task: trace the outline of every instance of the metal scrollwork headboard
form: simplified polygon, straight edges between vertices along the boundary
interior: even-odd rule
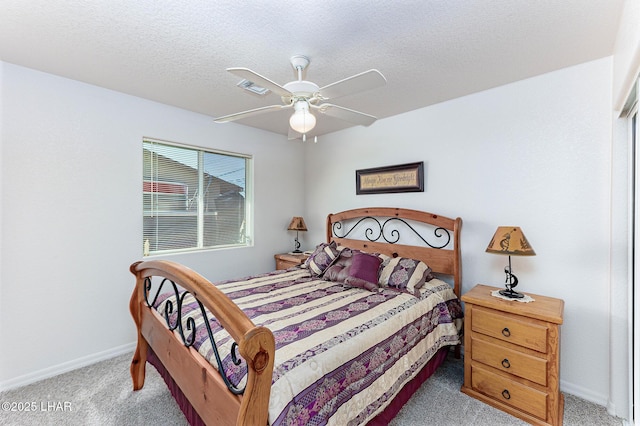
[[[462,222],[460,218],[453,219],[421,211],[407,209],[382,207],[349,210],[327,216],[327,242],[335,241],[340,245],[365,251],[382,253],[395,257],[409,257],[425,261],[434,272],[453,276],[455,293],[460,297],[461,273],[461,257],[459,243],[459,235]],[[415,241],[417,245],[408,245],[403,242],[409,240]],[[423,225],[429,225],[423,229]]]
[[[338,238],[345,238],[351,234],[355,229],[359,228],[360,224],[367,221],[369,227],[365,229],[365,237],[372,242],[383,240],[391,245],[400,242],[400,231],[396,228],[391,229],[386,226],[390,223],[399,222],[403,224],[428,246],[432,248],[441,249],[447,246],[451,240],[451,236],[450,231],[442,227],[438,227],[433,230],[434,236],[442,243],[435,245],[426,240],[421,233],[416,230],[412,225],[402,218],[392,217],[382,221],[377,218],[371,216],[367,216],[360,219],[347,230],[344,234],[340,235],[343,225],[343,221],[332,223],[332,229],[333,235]],[[371,226],[377,226],[376,230]]]

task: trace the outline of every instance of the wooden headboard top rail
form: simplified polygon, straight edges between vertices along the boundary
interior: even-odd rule
[[[408,209],[381,207],[377,208],[366,208],[349,210],[327,216],[326,232],[327,242],[335,241],[339,245],[368,252],[380,253],[393,257],[404,257],[416,259],[423,261],[436,273],[453,276],[454,293],[460,298],[461,282],[461,271],[460,232],[462,222],[460,218],[453,219],[426,212]],[[410,232],[416,233],[424,242],[424,246],[406,245],[395,243],[401,237],[392,233],[390,240],[386,237],[384,227],[389,220],[397,219],[409,227]],[[362,240],[347,238],[350,229],[342,229],[341,224],[348,221],[362,221],[364,226],[370,227],[370,223],[364,223],[368,219],[374,220],[380,228],[379,230],[368,229],[367,239]],[[442,245],[432,244],[423,238],[412,226],[411,222],[426,224],[435,228],[434,235],[444,241]],[[337,228],[343,233],[335,236]],[[369,238],[372,233],[374,238]]]

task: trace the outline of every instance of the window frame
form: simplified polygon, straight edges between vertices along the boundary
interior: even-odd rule
[[[252,154],[247,154],[176,142],[150,137],[142,137],[143,152],[142,189],[142,217],[143,221],[142,232],[142,254],[144,258],[185,253],[190,253],[246,247],[253,247],[253,223],[253,199],[254,195],[253,188],[253,158]],[[145,209],[145,187],[150,186],[153,194],[153,182],[160,184],[167,183],[160,179],[156,180],[148,179],[145,173],[147,167],[145,157],[146,144],[155,144],[195,151],[198,159],[197,171],[198,177],[198,197],[197,210],[195,214],[196,220],[197,246],[192,247],[151,250],[146,242],[144,221],[149,215],[149,211]],[[224,244],[209,246],[204,245],[204,189],[204,182],[203,178],[204,172],[203,158],[204,154],[211,154],[227,156],[244,159],[245,178],[244,183],[244,242],[240,243]],[[177,187],[181,183],[170,182]]]

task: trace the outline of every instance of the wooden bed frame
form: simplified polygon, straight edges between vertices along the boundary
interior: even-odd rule
[[[266,327],[255,326],[239,307],[209,281],[193,270],[174,262],[159,260],[132,263],[130,270],[136,277],[136,285],[130,301],[130,310],[138,330],[137,346],[130,367],[134,391],[144,386],[147,354],[150,347],[199,415],[206,424],[266,425],[268,421],[268,409],[275,354],[275,342],[272,332]],[[407,257],[425,261],[435,273],[453,276],[454,293],[460,298],[461,274],[460,232],[462,222],[460,218],[452,219],[421,211],[397,208],[366,208],[345,211],[327,216],[327,242],[335,241],[339,245],[370,252],[375,252],[394,257]],[[164,318],[146,303],[151,277],[166,278],[191,293],[223,326],[238,345],[238,352],[248,364],[247,384],[242,396],[231,392],[216,369],[193,348],[185,345],[176,332],[168,329]],[[406,226],[424,241],[427,247],[396,244],[400,234],[392,228],[399,222],[399,226]],[[444,240],[444,244],[432,245],[411,226],[411,221],[435,226],[434,236],[438,240]],[[354,226],[365,226],[365,241],[347,238]],[[342,223],[357,222],[350,230],[342,230]]]

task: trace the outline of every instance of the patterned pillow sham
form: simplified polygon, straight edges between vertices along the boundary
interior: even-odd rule
[[[307,267],[312,275],[319,276],[331,265],[334,260],[336,260],[339,254],[335,242],[331,242],[330,244],[324,243],[319,244],[309,258],[305,262],[304,266]]]
[[[428,279],[432,277],[431,272],[431,268],[423,262],[415,259],[405,258],[400,257],[392,258],[388,257],[383,262],[380,267],[378,282],[382,287],[393,287],[402,290],[406,290],[411,293],[423,286]]]

